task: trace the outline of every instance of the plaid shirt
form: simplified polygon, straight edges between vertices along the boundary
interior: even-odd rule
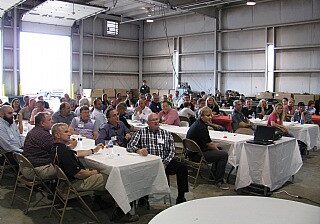
[[[149,127],[145,127],[147,128],[140,129],[131,139],[127,147],[127,151],[130,152],[136,152],[138,149],[145,148],[147,149],[149,154],[155,155],[161,157],[164,164],[166,165],[171,161],[175,154],[175,150],[174,141],[172,136],[168,131],[160,129],[158,131],[154,132],[149,129]]]

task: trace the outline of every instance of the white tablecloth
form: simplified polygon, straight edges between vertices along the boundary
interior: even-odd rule
[[[240,160],[235,185],[236,189],[242,188],[248,186],[252,183],[254,183],[266,186],[272,191],[282,186],[290,177],[298,172],[302,165],[302,160],[297,142],[294,138],[283,137],[274,144],[265,146],[263,145],[244,143],[240,155]]]
[[[302,125],[298,123],[285,122],[283,123],[288,129],[290,134],[292,134],[296,139],[301,141],[305,143],[307,145],[307,149],[310,150],[314,148],[320,148],[320,137],[319,126],[315,124],[304,124]],[[267,121],[263,121],[259,119],[250,119],[250,121],[254,123],[256,125],[267,125]]]
[[[233,110],[234,109],[226,108],[219,108],[219,110],[225,112],[227,114],[232,114]]]
[[[144,157],[134,153],[128,153],[125,148],[117,146],[113,146],[113,153],[111,156],[111,149],[101,149],[98,153],[85,157],[84,162],[86,166],[98,169],[109,175],[106,186],[106,188],[115,200],[119,206],[125,213],[129,212],[131,208],[129,203],[146,195],[157,193],[170,193],[170,191],[162,162],[160,157],[151,155]],[[82,149],[86,149],[94,147],[94,141],[90,139],[83,139],[82,143],[82,147],[77,146],[76,150]]]
[[[221,196],[217,197],[206,198],[189,201],[169,208],[156,215],[148,224],[167,224],[171,223],[178,224],[189,224],[193,223],[202,224],[218,224],[222,223],[245,224],[316,224],[320,224],[320,207],[318,207],[302,203],[287,200],[263,197],[243,196]]]

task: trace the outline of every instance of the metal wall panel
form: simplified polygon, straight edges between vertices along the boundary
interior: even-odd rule
[[[198,52],[214,51],[214,34],[208,34],[210,35],[195,36],[183,37],[181,41],[182,49],[181,48],[181,53]]]
[[[136,76],[118,76],[110,74],[104,75],[97,74],[99,75],[95,75],[95,88],[100,89],[107,88],[111,88],[132,89],[137,89],[138,87],[138,77]],[[88,74],[84,74],[83,79],[83,88],[92,88],[92,75]]]
[[[265,47],[265,30],[261,29],[259,30],[242,31],[238,32],[224,33],[222,35],[222,47],[224,50],[233,49],[244,49],[261,48]]]
[[[187,83],[191,86],[192,90],[200,91],[204,91],[207,93],[213,93],[214,90],[213,89],[214,84],[213,73],[209,74],[183,74],[183,75],[181,79],[182,82],[189,82]]]
[[[265,57],[264,52],[245,52],[243,53],[231,53],[223,54],[222,59],[222,70],[244,70],[265,69]]]
[[[163,39],[159,40],[153,41],[148,41],[144,42],[144,53],[142,53],[146,56],[153,55],[169,55],[169,51],[168,47],[167,40]],[[173,52],[173,42],[171,37],[169,40],[170,51],[172,55]]]
[[[222,23],[222,27],[225,29],[229,29],[240,28],[244,27],[253,26],[253,18],[252,7],[233,7],[235,8],[230,8],[224,11],[223,12]]]
[[[183,56],[181,59],[181,70],[184,71],[206,71],[210,70],[213,71],[214,69],[214,62],[213,55],[190,55],[188,56]],[[184,76],[184,75],[185,74],[181,75]]]
[[[230,73],[227,75],[222,76],[222,87],[221,91],[224,92],[227,90],[235,90],[247,96],[253,96],[258,92],[263,92],[264,90],[264,74],[258,73],[244,73],[240,75],[236,73]]]
[[[151,58],[149,59],[144,59],[143,65],[143,69],[144,73],[151,72],[171,72],[173,71],[172,67],[172,63],[170,58]],[[156,87],[150,86],[151,88],[155,88]]]
[[[152,76],[148,75],[144,75],[143,78],[144,79],[146,80],[148,84],[151,88],[152,89],[172,89],[173,87],[172,75],[171,75],[161,74],[163,75]]]
[[[281,22],[284,23],[289,22],[293,22],[313,19],[313,13],[312,15],[313,7],[313,1],[311,0],[291,0],[289,1],[285,0],[281,0]]]
[[[299,93],[315,93],[319,94],[320,86],[320,78],[319,74],[301,73],[295,74],[294,72],[293,74],[289,73],[279,73],[275,79],[275,84],[278,91],[288,92]]]
[[[108,71],[112,71],[123,72],[123,71],[137,73],[138,71],[138,59],[125,58],[107,57],[96,57],[95,60],[95,70],[100,72],[102,71],[106,71],[104,72],[108,73]],[[84,60],[83,67],[84,71],[92,71],[92,57],[90,56],[84,56]]]
[[[291,51],[287,51],[283,52],[281,51],[276,53],[276,68],[279,69],[298,70],[307,69],[320,69],[320,49],[318,50],[310,50],[306,49],[308,50]]]

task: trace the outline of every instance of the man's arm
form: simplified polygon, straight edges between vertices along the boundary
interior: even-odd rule
[[[103,127],[101,127],[98,133],[98,135],[95,141],[95,144],[98,145],[100,143],[104,144],[109,134],[107,133],[109,133],[107,129],[106,125],[103,125]]]
[[[163,163],[165,166],[174,158],[175,154],[175,147],[173,138],[171,134],[169,132],[169,148],[165,150],[168,150],[169,152],[168,156],[167,157],[163,159]]]
[[[19,153],[23,152],[23,150],[17,147],[12,145],[5,139],[10,136],[6,136],[7,134],[4,135],[2,130],[0,128],[0,147],[6,151],[9,152],[19,152]]]
[[[137,133],[136,131],[136,135],[135,133],[134,135],[131,139],[127,146],[127,151],[130,152],[138,152],[136,151],[140,148],[138,147],[141,147],[139,143],[141,136],[141,131],[140,129]]]
[[[174,121],[179,117],[177,112],[175,111],[173,110],[175,109],[171,109],[168,116],[167,121],[166,119],[165,123],[170,125],[174,124]]]

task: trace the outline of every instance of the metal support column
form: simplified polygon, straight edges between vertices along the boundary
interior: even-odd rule
[[[92,25],[93,34],[92,39],[92,55],[93,53],[92,58],[92,89],[95,89],[95,21],[98,15],[96,15],[93,20]]]
[[[80,39],[79,56],[79,76],[80,82],[79,86],[80,94],[83,94],[83,35],[84,33],[83,29],[84,25],[83,24],[83,20],[81,20],[80,23]]]
[[[17,52],[18,44],[18,40],[17,23],[18,25],[17,16],[17,9],[15,6],[14,10],[14,14],[13,29],[13,37],[14,35],[13,42],[13,91],[14,89],[13,93],[14,95],[18,95],[19,93],[18,72],[18,57]]]
[[[215,24],[214,25],[215,30],[214,35],[214,53],[213,57],[214,61],[214,66],[213,87],[213,94],[215,95],[218,88],[218,68],[218,60],[217,49],[218,45],[217,30],[218,23],[217,22],[217,18],[215,18],[214,21]]]
[[[140,21],[139,30],[139,53],[138,51],[139,57],[139,68],[138,66],[139,71],[138,84],[138,89],[141,84],[143,79],[143,52],[144,44],[143,46],[144,30],[144,21]]]
[[[220,70],[218,69],[222,70],[222,56],[220,53],[218,56],[218,50],[221,50],[222,48],[222,34],[220,31],[218,34],[217,30],[221,30],[222,28],[222,11],[220,8],[218,15],[218,20],[216,24],[217,25],[216,29],[216,33],[217,45],[218,48],[216,54],[217,52],[217,69]],[[222,83],[221,73],[218,73],[217,82],[217,88],[221,93],[222,91],[222,87],[221,83]]]

